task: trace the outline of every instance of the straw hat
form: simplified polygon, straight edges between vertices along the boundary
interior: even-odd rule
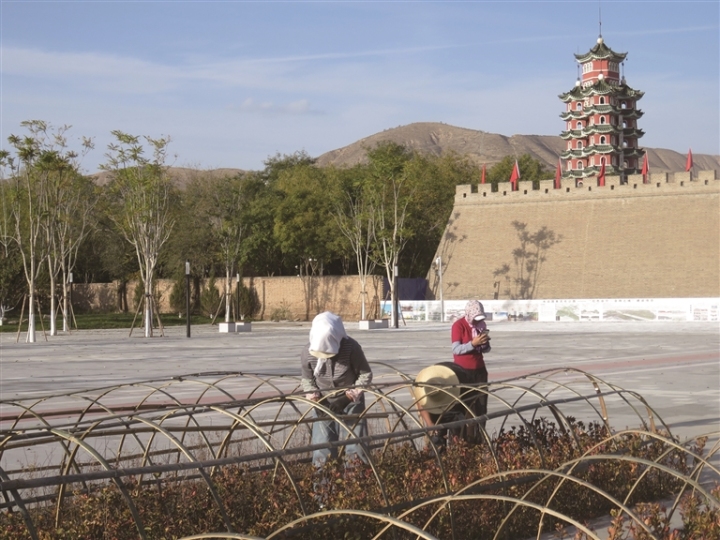
[[[411,392],[418,406],[434,414],[441,414],[456,401],[460,394],[460,388],[456,386],[445,388],[445,387],[459,384],[459,379],[455,372],[449,367],[440,365],[432,365],[419,372],[415,379],[415,383],[422,383],[422,386],[415,386],[411,387]]]

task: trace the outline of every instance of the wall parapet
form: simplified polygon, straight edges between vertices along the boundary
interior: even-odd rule
[[[467,184],[456,186],[455,205],[486,203],[498,203],[527,202],[531,200],[555,202],[562,199],[619,198],[638,196],[662,196],[693,193],[716,193],[720,191],[720,178],[715,170],[705,170],[692,175],[688,172],[664,173],[653,173],[648,176],[648,183],[643,183],[643,175],[629,175],[625,184],[620,183],[620,176],[606,176],[605,186],[598,186],[594,178],[585,179],[584,183],[576,185],[574,180],[563,179],[560,189],[554,189],[554,180],[539,181],[539,189],[533,189],[531,182],[520,182],[518,191],[511,191],[509,183],[500,184],[498,192],[492,192],[492,184],[481,184],[477,186],[477,192],[472,191],[474,186]]]

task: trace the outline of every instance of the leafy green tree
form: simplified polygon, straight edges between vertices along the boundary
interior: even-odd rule
[[[424,277],[433,261],[437,247],[450,217],[454,205],[455,187],[459,184],[470,184],[477,181],[479,170],[477,166],[462,156],[452,153],[441,156],[423,155],[415,155],[407,166],[407,172],[412,177],[415,188],[408,210],[407,225],[413,232],[400,259],[400,271],[402,276],[411,276]]]
[[[241,195],[244,202],[240,217],[246,232],[241,255],[242,268],[241,273],[247,276],[265,275],[269,276],[282,274],[293,266],[285,264],[282,252],[274,234],[274,229],[276,214],[276,209],[281,199],[280,195],[274,188],[274,184],[268,181],[262,171],[244,175],[241,180]]]
[[[24,276],[23,273],[22,261],[16,245],[8,243],[3,243],[0,247],[0,325],[2,325],[2,320],[9,312],[14,310],[19,307],[22,297]]]
[[[315,297],[316,275],[323,275],[325,266],[329,261],[339,258],[344,252],[344,239],[338,229],[333,217],[335,192],[334,185],[328,180],[324,170],[313,165],[302,163],[280,173],[275,187],[280,196],[280,201],[276,208],[274,227],[274,235],[283,254],[289,260],[297,263],[297,272],[301,276],[304,288],[306,305],[306,320],[310,315],[311,305]]]
[[[174,281],[169,298],[169,303],[172,310],[181,316],[185,313],[187,300],[186,296],[187,292],[187,283],[185,275],[179,275]]]
[[[285,171],[280,175],[276,185],[280,200],[276,208],[274,227],[274,233],[283,254],[292,261],[301,261],[304,266],[311,260],[317,261],[322,275],[322,268],[326,263],[339,255],[340,238],[333,217],[334,186],[327,180],[324,170],[311,165],[301,164]]]
[[[217,275],[221,273],[225,275],[224,288],[225,319],[228,323],[230,318],[232,283],[236,270],[242,266],[242,261],[245,256],[244,243],[246,239],[246,222],[244,218],[243,176],[217,177],[198,171],[187,185],[180,196],[180,205],[179,212],[182,218],[177,220],[175,233],[169,243],[170,267],[182,274],[185,259],[191,262],[191,272],[200,277],[204,277],[212,273]]]
[[[139,267],[141,280],[145,287],[145,309],[144,324],[146,337],[152,336],[152,294],[156,269],[162,248],[169,238],[174,222],[171,212],[172,187],[168,177],[168,169],[165,164],[169,138],[156,139],[144,137],[152,149],[152,158],[145,157],[144,150],[139,137],[127,134],[117,130],[112,132],[116,140],[108,146],[107,161],[101,168],[110,172],[111,179],[110,192],[114,206],[112,218],[121,234],[134,247]]]
[[[246,287],[241,281],[240,283],[238,312],[240,315],[240,319],[245,320],[252,319],[260,311],[261,305],[256,289]]]
[[[209,278],[205,281],[205,285],[202,289],[200,297],[200,306],[204,313],[208,315],[208,317],[213,318],[220,303],[220,294],[216,286],[216,281],[215,277],[212,273]]]

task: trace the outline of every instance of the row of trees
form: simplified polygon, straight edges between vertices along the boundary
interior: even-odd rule
[[[363,287],[369,275],[382,271],[393,285],[395,276],[425,276],[452,208],[456,184],[478,183],[481,169],[460,155],[437,156],[421,155],[395,143],[383,143],[367,151],[367,162],[349,168],[320,167],[304,152],[268,158],[264,169],[222,178],[199,170],[181,187],[168,164],[168,138],[137,137],[115,130],[102,167],[108,181],[102,185],[80,171],[80,158],[94,147],[90,139],[81,138],[78,151],[69,148],[66,125],[56,130],[43,121],[23,122],[26,135],[9,137],[9,149],[0,152],[2,212],[0,227],[0,307],[15,308],[22,298],[27,298],[30,327],[27,340],[34,341],[34,316],[39,286],[50,309],[51,335],[56,333],[57,296],[62,300],[63,328],[68,328],[67,282],[73,271],[79,282],[140,279],[144,287],[144,315],[146,336],[152,334],[153,282],[157,277],[176,278],[184,275],[185,261],[189,261],[196,292],[201,279],[223,275],[225,294],[229,296],[234,275],[312,275],[357,273]],[[523,155],[519,160],[524,181],[552,177],[536,160]],[[487,171],[487,180],[494,184],[508,180],[515,158],[510,156]],[[229,321],[231,301],[225,296],[225,318]]]

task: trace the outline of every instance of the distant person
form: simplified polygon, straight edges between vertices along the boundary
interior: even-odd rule
[[[482,393],[470,387],[461,387],[472,383],[469,372],[454,362],[443,362],[427,367],[420,371],[416,377],[411,391],[420,415],[426,427],[431,427],[444,423],[475,417],[474,402],[483,397]],[[470,442],[475,442],[477,430],[473,424],[463,427],[440,431],[431,431],[429,435],[432,443],[437,447],[442,447],[447,444],[452,436],[463,437]]]
[[[484,360],[484,354],[490,352],[491,347],[483,304],[476,300],[471,300],[466,303],[464,316],[454,322],[451,329],[451,339],[454,362],[464,368],[469,377],[468,384],[483,384],[488,382],[488,374]],[[486,415],[487,411],[487,394],[483,393],[473,404],[473,411],[476,416]]]
[[[360,415],[365,409],[365,404],[363,388],[368,386],[372,380],[372,372],[362,349],[358,342],[347,335],[341,318],[332,312],[322,312],[313,319],[308,344],[303,350],[301,356],[301,384],[307,398],[321,403],[337,414],[346,415]],[[346,439],[353,436],[339,426],[337,422],[328,416],[326,420],[315,420],[312,429],[312,445],[338,441],[340,437]],[[337,459],[337,448],[324,448],[313,451],[313,465],[320,467],[330,458]],[[367,458],[360,444],[350,444],[345,447],[345,460],[356,457],[367,463]],[[360,437],[367,435],[367,420],[352,419],[347,422],[354,430],[354,436]],[[331,393],[337,388],[346,388],[345,392]],[[323,417],[317,408],[314,413],[317,418]]]

